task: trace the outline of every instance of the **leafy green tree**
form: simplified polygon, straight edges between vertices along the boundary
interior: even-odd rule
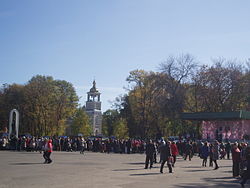
[[[34,135],[57,135],[64,134],[66,126],[66,120],[72,116],[77,107],[78,98],[72,84],[62,80],[55,80],[49,76],[45,76],[37,75],[32,78],[24,87],[25,109],[24,113],[25,117],[26,131]]]
[[[62,80],[55,80],[54,83],[54,89],[53,96],[54,94],[53,105],[53,117],[55,128],[56,133],[62,132],[65,128],[65,124],[63,122],[74,114],[77,108],[78,104],[78,98],[76,94],[75,90],[72,84],[66,81]]]
[[[119,112],[117,111],[119,110],[107,110],[107,111],[103,113],[102,120],[102,133],[106,136],[110,136],[114,135],[114,125],[117,120],[120,116]]]
[[[5,85],[1,88],[0,93],[0,123],[3,127],[8,125],[9,112],[14,108],[18,110],[20,114],[20,133],[29,133],[33,135],[41,136],[46,135],[57,135],[64,134],[66,126],[67,121],[66,120],[72,116],[77,108],[78,102],[78,98],[76,94],[75,90],[72,84],[63,80],[55,80],[49,76],[44,76],[38,75],[33,77],[29,80],[27,84],[23,85],[14,84],[10,85]]]
[[[0,93],[0,122],[1,128],[2,130],[5,126],[6,127],[8,128],[9,118],[9,114],[12,109],[16,109],[20,112],[23,112],[25,103],[24,100],[24,95],[23,91],[24,87],[23,85],[15,84],[10,85],[6,84],[1,88]],[[20,113],[21,118],[19,119],[21,120],[20,125],[20,131],[22,131],[24,122],[22,120],[23,113]]]
[[[192,90],[188,90],[193,92],[192,95],[195,102],[195,108],[197,111],[216,112],[229,111],[233,111],[240,110],[243,97],[242,95],[243,93],[242,80],[243,82],[243,73],[240,67],[228,62],[224,62],[224,60],[215,60],[214,64],[210,67],[206,66],[202,66],[195,76],[193,80],[195,80],[191,86]]]
[[[120,139],[128,138],[129,137],[128,134],[128,129],[126,120],[125,120],[121,118],[117,120],[116,121],[114,124],[114,136]]]
[[[53,129],[53,122],[52,118],[53,110],[53,98],[54,100],[53,91],[54,91],[53,78],[39,75],[37,75],[31,79],[25,87],[24,93],[25,97],[26,105],[26,114],[25,112],[26,117],[27,131],[33,135],[37,135],[41,136],[54,134]]]
[[[127,101],[129,105],[126,106],[130,108],[131,109],[128,109],[133,117],[133,123],[135,134],[134,136],[139,137],[145,138],[146,137],[153,133],[151,124],[152,114],[151,112],[153,103],[154,91],[154,87],[152,87],[154,82],[154,73],[152,72],[148,72],[141,70],[134,70],[136,71],[131,71],[129,77],[128,75],[127,81],[131,84],[130,87],[128,95]]]
[[[115,102],[120,103],[120,107],[117,105],[122,117],[127,120],[129,129],[129,135],[135,137],[154,137],[157,135],[164,135],[166,136],[174,134],[178,134],[182,131],[181,127],[179,114],[185,109],[185,94],[186,90],[185,85],[191,81],[191,77],[194,73],[197,65],[194,59],[191,55],[187,54],[176,57],[170,57],[160,65],[161,73],[148,72],[140,70],[131,71],[127,79],[130,87],[128,89],[128,94],[121,97]]]
[[[81,108],[78,108],[75,113],[73,117],[73,121],[71,127],[71,134],[76,136],[77,135],[80,133],[84,135],[85,136],[91,136],[93,132],[92,128],[91,127],[89,122],[89,118],[85,111]]]

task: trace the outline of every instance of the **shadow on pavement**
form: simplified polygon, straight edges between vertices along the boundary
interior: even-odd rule
[[[197,168],[202,169],[203,167],[203,169],[207,167],[197,166],[187,166],[185,167],[181,167],[184,168]]]
[[[105,164],[101,163],[96,163],[90,162],[86,161],[88,162],[84,161],[80,161],[82,162],[58,162],[55,164],[64,165],[75,165],[80,166],[78,165],[85,166],[96,166],[94,165],[102,166]]]
[[[210,188],[214,187],[219,188],[235,188],[240,187],[239,180],[231,177],[219,177],[217,178],[203,178],[202,180],[208,183],[210,185],[204,185],[204,183],[184,184],[177,185],[174,187],[179,188],[198,188],[196,187],[203,188]]]
[[[208,182],[225,182],[225,180],[229,181],[231,183],[238,183],[239,181],[240,180],[232,177],[220,177],[216,178],[204,178],[202,179]]]
[[[144,170],[144,168],[139,168],[141,169],[116,169],[111,171],[129,171],[140,170]]]
[[[145,163],[143,162],[136,162],[134,163],[126,163],[124,164],[133,165],[145,165]]]
[[[10,165],[33,165],[42,164],[44,163],[10,163]]]
[[[161,173],[143,173],[141,174],[130,174],[130,176],[144,176],[155,175],[159,175]]]
[[[231,173],[232,175],[232,170],[230,171],[222,171],[225,173]]]
[[[211,171],[211,169],[196,169],[192,170],[185,170],[185,172],[198,172]]]

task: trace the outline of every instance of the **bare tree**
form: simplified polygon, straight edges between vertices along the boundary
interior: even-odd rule
[[[168,57],[166,61],[162,62],[159,69],[173,80],[178,83],[185,83],[185,81],[191,81],[191,77],[195,72],[198,65],[195,59],[192,55],[188,54],[181,54],[181,55],[177,57],[171,56]]]

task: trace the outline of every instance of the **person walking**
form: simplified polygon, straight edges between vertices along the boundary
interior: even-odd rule
[[[167,162],[167,165],[169,169],[169,173],[172,173],[172,166],[170,158],[171,156],[171,152],[170,143],[169,141],[166,145],[163,141],[160,147],[159,147],[161,159],[162,160],[160,169],[160,173],[163,173],[163,168],[166,162]]]
[[[132,147],[131,139],[129,139],[126,141],[127,153],[128,154],[132,153],[131,152],[131,145]]]
[[[150,170],[153,166],[153,156],[156,151],[155,152],[155,147],[151,139],[150,139],[146,145],[146,156],[145,165],[145,169],[147,169],[149,164],[150,161]]]
[[[155,151],[153,155],[153,162],[156,163],[157,163],[157,153],[158,149],[157,144],[158,143],[154,142]]]
[[[213,151],[212,153],[213,144],[211,143],[209,143],[209,167],[213,167]]]
[[[184,160],[187,160],[187,156],[189,156],[189,160],[190,162],[192,157],[193,151],[193,147],[191,142],[188,142],[185,147],[185,156]]]
[[[84,154],[86,143],[85,139],[82,137],[80,139],[80,154]]]
[[[242,177],[242,181],[241,179],[240,183],[242,187],[242,188],[246,187],[244,186],[247,181],[250,177],[250,147],[249,145],[246,149],[244,158],[246,159],[247,165],[247,169],[244,173]]]
[[[209,149],[208,144],[206,141],[203,146],[201,148],[201,158],[203,159],[202,166],[205,167],[206,167],[207,163],[207,159],[209,155]]]
[[[44,164],[48,164],[52,162],[51,157],[50,159],[50,154],[51,156],[53,146],[52,145],[52,140],[51,139],[47,140],[47,138],[45,141],[44,152],[43,156],[45,160]]]
[[[240,174],[240,168],[241,156],[241,152],[239,148],[238,149],[238,145],[239,144],[235,143],[232,148],[232,153],[233,169],[233,177],[238,177]]]
[[[214,171],[215,169],[216,171],[219,167],[217,163],[217,161],[219,158],[220,153],[219,148],[220,150],[219,145],[219,141],[218,143],[217,139],[212,147],[212,159],[215,165]]]
[[[174,168],[174,166],[176,162],[176,158],[179,153],[177,146],[175,142],[172,142],[170,148],[171,148],[172,158],[173,156],[173,161],[172,165]]]

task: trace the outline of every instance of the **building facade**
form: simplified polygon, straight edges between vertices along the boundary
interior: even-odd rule
[[[205,139],[209,139],[228,140],[240,140],[244,139],[244,136],[249,135],[250,135],[250,120],[226,120],[222,120],[220,121],[202,121],[202,138]]]
[[[224,112],[196,113],[183,113],[182,115],[182,119],[184,120],[199,121],[201,122],[202,135],[202,139],[206,139],[229,140],[239,140],[244,139],[245,136],[250,136],[250,112],[246,111],[236,111],[234,112]]]
[[[100,96],[101,94],[96,87],[96,83],[94,79],[93,84],[93,85],[89,92],[87,94],[86,109],[85,107],[86,112],[88,115],[90,119],[91,127],[92,125],[93,135],[97,136],[102,134],[102,118],[101,105]]]

